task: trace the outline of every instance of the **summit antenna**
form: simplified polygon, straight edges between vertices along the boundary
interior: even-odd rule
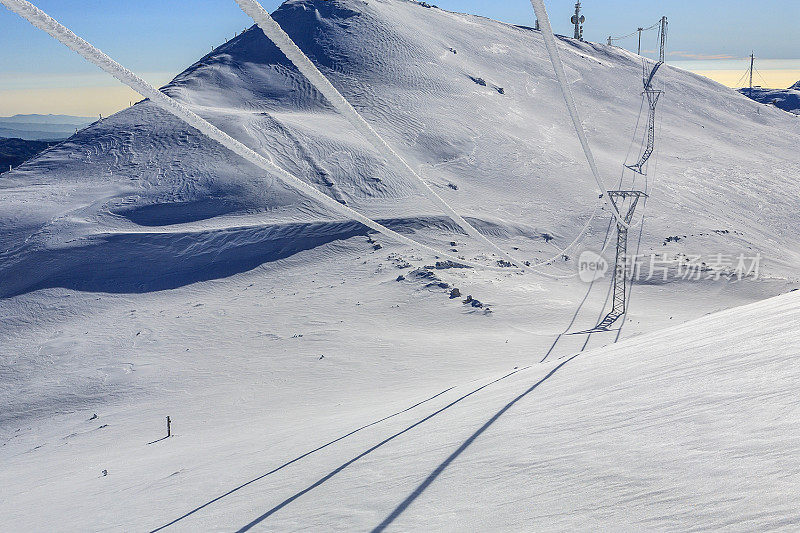
[[[580,0],[578,0],[575,6],[575,14],[572,16],[571,21],[574,25],[574,38],[578,40],[583,41],[583,25],[585,21],[585,16],[581,15],[581,4]]]

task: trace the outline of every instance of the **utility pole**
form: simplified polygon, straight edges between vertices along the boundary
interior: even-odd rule
[[[578,0],[575,6],[575,13],[572,17],[571,21],[574,25],[574,38],[581,41],[583,40],[583,24],[585,21],[585,17],[581,15],[581,4],[580,0]]]
[[[666,55],[666,43],[668,27],[668,20],[666,16],[663,16],[661,20],[660,37],[660,57],[659,62],[664,64]]]
[[[638,46],[637,55],[641,55],[641,51],[642,33],[645,29],[642,27],[637,28],[638,34]]]
[[[749,95],[752,99],[753,87],[754,64],[754,52],[752,52],[750,58],[751,59],[749,73]]]

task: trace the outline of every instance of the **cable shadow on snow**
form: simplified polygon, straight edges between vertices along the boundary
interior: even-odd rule
[[[448,457],[402,502],[377,526],[371,532],[378,533],[382,532],[390,525],[424,492],[446,468],[456,459],[482,434],[519,401],[527,396],[561,369],[581,354],[577,354],[564,361],[554,368],[544,377],[510,402],[501,409],[463,443]]]
[[[387,438],[358,455],[335,469],[309,486],[280,503],[239,529],[238,528],[237,533],[246,532],[258,525],[269,517],[309,492],[323,484],[354,463],[397,438],[421,425],[464,400],[486,388],[501,381],[506,379],[511,376],[530,368],[530,366],[515,370],[480,387],[462,396],[411,425]]]
[[[540,363],[544,363],[550,357],[561,340],[564,336],[569,334],[570,329],[573,327],[590,296],[597,281],[597,279],[593,279],[589,284],[585,295],[576,310],[565,330],[557,336],[550,348],[541,360]],[[610,233],[613,221],[608,225],[603,243],[603,249],[605,249]],[[608,294],[606,297],[606,301],[603,305],[604,309],[608,299]],[[584,346],[584,350],[588,342],[588,337],[587,342]],[[602,314],[603,309],[601,309]]]
[[[361,431],[409,411],[441,396],[452,390],[455,387],[450,387],[401,411],[395,413],[363,426],[295,458],[270,471],[236,487],[221,495],[199,506],[176,519],[153,530],[149,533],[155,533],[171,526],[232,494],[285,468],[319,451],[345,439]]]

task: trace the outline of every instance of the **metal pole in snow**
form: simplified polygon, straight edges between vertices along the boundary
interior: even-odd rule
[[[637,55],[641,55],[641,47],[642,33],[644,29],[644,28],[641,27],[637,29],[639,35],[638,40],[638,48]]]

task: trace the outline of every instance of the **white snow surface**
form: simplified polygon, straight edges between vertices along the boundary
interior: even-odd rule
[[[760,280],[649,281],[635,286],[619,344],[615,333],[558,336],[592,328],[603,314],[610,284],[457,268],[414,270],[437,260],[368,233],[366,228],[301,195],[145,100],[96,124],[0,178],[0,503],[0,530],[9,531],[164,531],[495,530],[797,530],[800,463],[796,385],[800,297],[797,288],[800,125],[794,116],[755,102],[714,82],[668,65],[659,70],[661,121],[647,183],[621,168],[638,158],[642,131],[630,146],[641,103],[642,67],[638,57],[617,48],[559,38],[558,46],[602,176],[623,188],[647,188],[651,198],[634,220],[630,245],[642,253],[763,255]],[[565,247],[581,232],[600,203],[539,32],[398,0],[291,0],[272,15],[331,82],[445,201],[513,255],[536,262]],[[162,90],[220,129],[336,200],[420,241],[490,265],[497,261],[422,196],[416,183],[386,161],[308,83],[258,29],[251,29],[203,58]],[[582,247],[600,251],[611,216],[606,208],[591,223]],[[549,269],[555,275],[571,275],[579,248]],[[491,314],[461,302],[469,294],[491,308]],[[164,440],[166,415],[172,418],[174,436]],[[453,286],[464,296],[447,298]]]

